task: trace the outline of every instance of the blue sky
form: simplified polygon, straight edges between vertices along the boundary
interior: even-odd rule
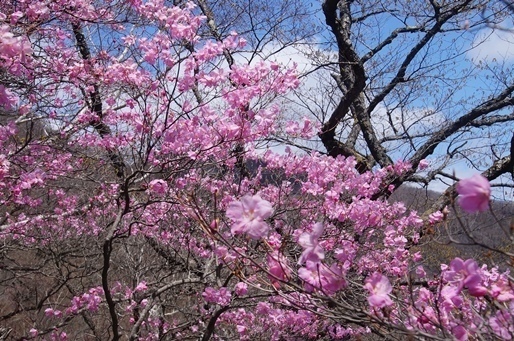
[[[428,63],[444,60],[445,68],[441,70],[446,78],[454,78],[456,83],[446,87],[443,79],[434,78],[433,85],[441,84],[441,91],[416,98],[410,102],[404,114],[413,115],[412,121],[423,124],[419,128],[437,129],[444,119],[453,119],[467,112],[471,108],[485,100],[489,94],[497,94],[501,89],[502,81],[511,82],[509,73],[514,61],[514,32],[506,30],[494,30],[484,25],[478,28],[466,29],[467,22],[463,21],[461,30],[448,33],[440,40],[435,41],[429,46]],[[482,130],[478,136],[475,132],[462,137],[466,142],[466,148],[482,153],[485,161],[490,152],[489,147],[491,143],[500,142],[496,151],[503,157],[507,151],[507,145],[510,140],[512,129],[505,125],[500,125],[495,128]],[[451,164],[445,169],[447,173],[455,173],[457,177],[462,178],[484,170],[490,163],[485,163],[477,169],[471,168],[464,158]],[[299,64],[300,68],[308,68],[311,61],[296,54],[294,50],[286,50],[276,58],[285,63],[292,59]],[[404,25],[401,21],[388,19],[383,22],[380,40],[396,28]],[[390,54],[384,53],[384,59],[396,53],[404,56],[406,47],[402,46],[401,40],[399,39],[388,47]],[[431,159],[444,158],[447,148],[453,147],[443,142]],[[330,32],[326,31],[319,39],[319,49],[327,48],[322,42],[326,39],[333,39]],[[396,161],[405,157],[405,151],[401,147],[391,154]],[[429,188],[436,190],[444,190],[447,186],[441,182],[434,182]],[[376,117],[383,115],[386,107],[378,106],[375,113]],[[316,1],[319,11],[318,20],[324,25],[324,20],[319,2]],[[424,113],[433,109],[433,118],[422,120]],[[304,80],[307,88],[317,81],[310,77]],[[451,103],[444,103],[446,94],[443,92],[452,92]],[[503,28],[513,27],[512,23],[502,23]],[[325,151],[321,143],[316,143],[318,150]],[[387,97],[386,102],[394,103],[394,98]],[[456,55],[451,55],[455,48],[461,51]],[[434,109],[438,104],[443,106],[441,110]],[[357,46],[361,51],[365,51],[365,46]],[[438,69],[433,69],[432,74],[437,75]],[[501,77],[500,70],[507,73]],[[506,110],[501,113],[509,113],[512,111]],[[507,197],[511,198],[512,194],[508,192]],[[407,38],[414,38],[415,33]],[[418,39],[421,34],[417,34]]]

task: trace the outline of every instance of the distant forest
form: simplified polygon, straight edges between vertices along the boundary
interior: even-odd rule
[[[508,239],[506,233],[514,228],[514,203],[503,201],[491,201],[491,211],[474,214],[464,214],[455,202],[449,208],[447,220],[429,227],[417,248],[422,252],[426,263],[426,269],[435,272],[439,271],[440,264],[447,264],[452,258],[459,257],[463,259],[473,258],[480,263],[484,263],[497,265],[501,269],[513,268],[514,260],[492,249],[513,252],[512,240]],[[409,186],[403,186],[394,192],[390,198],[391,201],[401,201],[411,210],[422,212],[434,202],[442,193]]]

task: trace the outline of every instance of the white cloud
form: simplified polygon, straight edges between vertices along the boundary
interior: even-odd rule
[[[371,121],[378,138],[402,136],[406,133],[410,135],[417,135],[427,133],[435,129],[438,129],[445,121],[444,115],[441,111],[437,111],[430,108],[412,108],[403,110],[395,109],[390,112],[381,102],[375,109],[372,114]]]
[[[514,32],[509,30],[493,30],[491,27],[478,32],[472,44],[472,47],[468,53],[468,57],[475,63],[484,62],[514,62]]]

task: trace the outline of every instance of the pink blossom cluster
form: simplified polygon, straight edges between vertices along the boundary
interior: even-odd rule
[[[14,76],[21,76],[24,71],[23,65],[26,65],[32,49],[27,39],[22,36],[15,36],[11,31],[11,27],[5,24],[1,24],[1,22],[6,20],[6,15],[0,12],[0,68],[7,71]],[[18,97],[8,88],[4,85],[0,83],[0,106],[9,109],[13,108],[18,102]]]
[[[88,292],[83,294],[79,296],[75,296],[71,301],[71,306],[65,311],[67,315],[72,314],[77,314],[83,307],[93,313],[97,311],[102,300],[103,290],[100,286],[97,288],[91,288]],[[59,318],[63,317],[63,311],[51,308],[47,308],[45,311],[45,316]]]
[[[275,251],[267,255],[267,267],[269,274],[269,279],[272,285],[276,288],[280,288],[282,282],[287,282],[291,277],[291,269],[289,265],[289,260],[283,255],[279,251]]]
[[[462,289],[466,288],[470,295],[477,297],[483,296],[487,293],[487,289],[482,286],[482,277],[479,273],[477,263],[471,259],[464,261],[459,258],[455,258],[450,264],[450,268],[444,272],[443,277],[452,287],[457,288],[455,294],[459,294]]]
[[[168,189],[167,183],[164,180],[160,179],[155,179],[157,180],[153,180],[149,183],[148,188],[149,192],[154,195],[161,196],[165,195]]]
[[[222,306],[226,306],[230,304],[232,295],[231,294],[231,293],[227,288],[223,287],[218,290],[215,289],[211,287],[207,287],[202,294],[202,296],[206,302],[218,304]]]
[[[300,264],[309,261],[314,263],[318,263],[323,260],[325,256],[323,248],[319,244],[319,239],[322,235],[324,229],[322,223],[317,223],[313,225],[311,233],[305,232],[298,238],[298,243],[304,250],[301,255],[298,262]]]
[[[4,25],[0,25],[0,66],[6,69],[14,75],[21,75],[23,65],[26,64],[32,50],[30,44],[26,38],[22,36],[16,36],[12,33],[9,25],[2,24]],[[4,21],[6,18],[5,14],[0,12],[0,21]]]
[[[85,308],[92,312],[96,312],[99,308],[99,306],[103,299],[103,290],[100,286],[96,288],[91,288],[88,292],[83,294],[79,296],[75,296],[72,300],[72,305],[66,311],[67,314],[74,314],[78,313],[80,309]]]
[[[479,267],[475,261],[471,259],[465,261],[456,257],[449,266],[443,265],[442,277],[438,280],[429,281],[429,288],[420,288],[416,290],[416,298],[415,305],[409,309],[409,322],[412,328],[421,328],[435,334],[438,330],[438,322],[458,340],[469,340],[479,337],[487,337],[496,336],[504,339],[512,328],[511,322],[506,322],[505,317],[512,316],[512,307],[514,296],[514,292],[511,286],[508,273],[499,273],[496,268],[489,269],[485,266]]]
[[[376,272],[366,279],[364,287],[369,291],[370,295],[368,298],[368,301],[371,307],[382,308],[394,304],[389,295],[392,291],[392,287],[388,279],[384,276],[377,272]]]

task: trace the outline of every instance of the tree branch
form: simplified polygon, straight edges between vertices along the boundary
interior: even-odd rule
[[[99,118],[96,120],[92,120],[90,124],[102,138],[112,135],[110,127],[103,122],[103,114],[102,101],[99,86],[96,82],[93,86],[93,91],[89,94],[90,98],[89,108]],[[89,61],[91,57],[91,54],[85,37],[79,24],[73,24],[72,27],[73,31],[80,54],[85,61]],[[120,180],[124,178],[126,166],[121,156],[114,150],[108,148],[107,153],[113,167],[116,175]]]
[[[421,216],[423,220],[428,221],[429,215],[437,211],[441,211],[442,210],[453,201],[454,201],[458,194],[456,191],[457,182],[451,186],[447,188],[445,192],[432,204],[430,208],[425,211]],[[507,156],[494,162],[493,165],[483,172],[481,174],[490,181],[494,180],[503,174],[510,172],[511,168],[511,157]]]
[[[404,77],[408,67],[417,55],[436,34],[440,32],[443,25],[451,18],[462,10],[470,1],[467,1],[459,6],[452,8],[452,10],[443,15],[439,16],[437,10],[435,14],[437,20],[433,27],[429,30],[419,42],[413,47],[405,58],[395,76],[387,86],[376,96],[372,100],[368,106],[367,110],[367,114],[370,115],[379,103],[383,101],[386,96],[400,83],[405,81]]]
[[[514,84],[507,88],[500,94],[496,97],[489,100],[479,105],[466,114],[460,117],[451,124],[434,133],[430,139],[421,146],[411,159],[411,163],[416,167],[420,160],[421,160],[432,154],[440,143],[466,125],[470,125],[476,119],[489,113],[506,107],[514,104],[514,98],[509,97],[514,91]]]

